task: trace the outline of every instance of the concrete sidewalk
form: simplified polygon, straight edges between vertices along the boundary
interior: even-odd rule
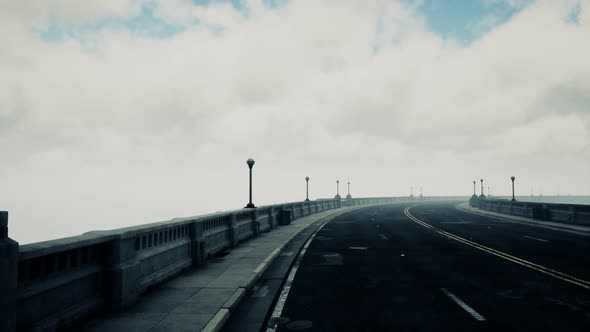
[[[572,233],[574,234],[590,236],[590,227],[586,226],[569,224],[546,221],[534,220],[534,219],[522,217],[479,209],[469,206],[469,203],[463,203],[455,205],[457,208],[465,212],[476,214],[484,216],[500,218],[512,222],[517,222],[539,227]]]
[[[343,213],[362,207],[358,206],[325,211],[295,220],[291,225],[279,227],[242,243],[223,257],[210,259],[206,265],[183,273],[142,296],[139,302],[124,312],[101,316],[82,327],[81,331],[151,331],[215,331],[219,330],[235,307],[263,274],[266,269],[281,252],[285,245],[291,241],[295,236],[313,223],[327,221]]]

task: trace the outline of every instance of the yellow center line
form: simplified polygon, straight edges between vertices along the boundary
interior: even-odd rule
[[[417,218],[410,213],[410,209],[417,205],[415,205],[408,207],[404,210],[404,214],[411,220],[424,227],[432,230],[442,235],[480,250],[520,265],[548,275],[556,278],[587,289],[590,289],[590,282],[543,266],[508,254],[477,243],[466,239],[443,230],[429,224]]]

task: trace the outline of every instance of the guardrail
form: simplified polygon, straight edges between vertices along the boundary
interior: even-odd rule
[[[543,203],[525,202],[485,198],[475,197],[470,198],[470,206],[479,208],[484,210],[544,221],[548,221],[571,224],[586,225],[590,225],[590,205],[561,204]]]
[[[210,257],[236,246],[242,241],[277,227],[281,216],[290,216],[288,221],[345,205],[375,204],[401,201],[409,198],[364,198],[345,201],[332,199],[280,204],[249,209],[242,209],[159,222],[107,231],[94,231],[78,236],[24,245],[19,247],[18,243],[7,237],[8,212],[0,213],[0,331],[29,330],[54,330],[67,327],[95,313],[107,310],[121,310],[135,303],[138,297],[149,288],[189,268],[201,266]],[[286,214],[281,212],[286,210],[291,210]]]

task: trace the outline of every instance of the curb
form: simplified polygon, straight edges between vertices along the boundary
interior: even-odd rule
[[[239,287],[225,303],[222,307],[222,309],[228,309],[230,312],[235,309],[235,308],[241,301],[245,295],[246,293],[246,289],[241,287]]]
[[[223,325],[227,320],[229,317],[229,310],[224,308],[221,308],[208,323],[201,331],[202,332],[216,332],[220,330]]]
[[[499,213],[491,211],[480,210],[469,206],[465,206],[465,203],[461,204],[456,204],[455,207],[460,210],[465,212],[482,216],[499,218],[506,219],[506,221],[511,222],[525,224],[531,226],[541,227],[543,228],[572,233],[580,235],[590,236],[590,228],[586,229],[581,229],[568,227],[568,225],[556,223],[547,224],[547,223],[534,220],[527,218],[514,216],[506,214]]]
[[[281,245],[270,253],[253,271],[250,276],[244,284],[240,286],[217,312],[213,317],[201,331],[202,332],[215,332],[220,331],[223,326],[228,319],[232,312],[243,299],[248,291],[251,289],[262,276],[267,269],[282,252],[287,245],[298,235],[310,226],[321,221],[325,222],[326,219],[334,218],[339,215],[358,208],[367,207],[365,206],[358,206],[331,214],[315,221],[303,227],[297,232],[293,234]]]

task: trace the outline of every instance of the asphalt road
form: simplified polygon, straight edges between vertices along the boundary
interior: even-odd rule
[[[266,326],[281,332],[292,331],[590,331],[590,237],[460,212],[448,203],[415,203],[363,208],[340,216],[323,226],[312,238],[304,253],[295,259],[289,274],[294,278],[279,285],[275,282],[266,306],[260,306],[255,311],[259,317],[266,316]],[[254,301],[249,297],[239,310],[252,310]],[[230,320],[233,326],[240,326],[238,315]]]

